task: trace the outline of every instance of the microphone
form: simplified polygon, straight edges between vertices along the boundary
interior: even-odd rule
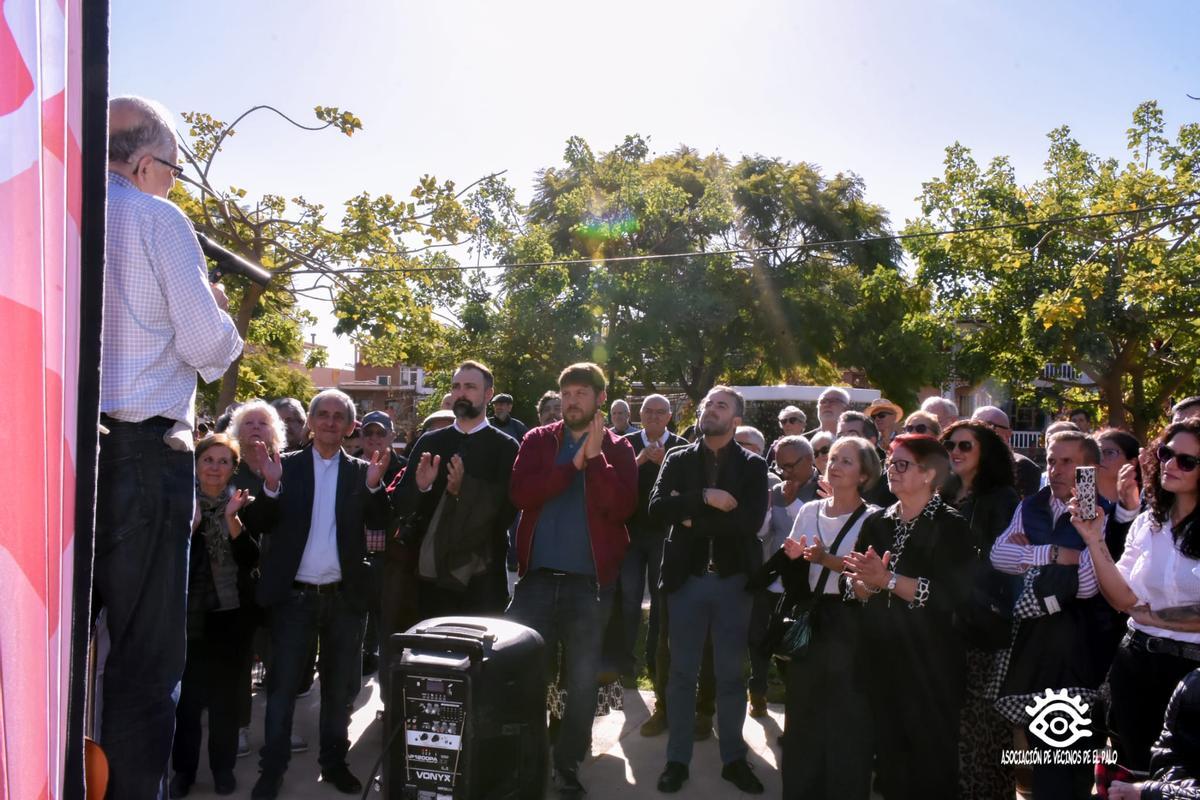
[[[228,250],[215,242],[200,232],[195,233],[202,250],[206,256],[216,262],[216,266],[210,275],[211,281],[216,282],[222,274],[228,273],[243,276],[263,287],[267,286],[271,279],[271,273],[259,265],[248,260]]]

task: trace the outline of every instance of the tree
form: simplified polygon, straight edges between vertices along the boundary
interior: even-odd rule
[[[1142,439],[1176,393],[1194,390],[1200,347],[1200,325],[1194,311],[1200,304],[1200,247],[1195,236],[1200,198],[1200,124],[1184,124],[1173,141],[1166,137],[1162,113],[1154,102],[1136,108],[1128,134],[1128,158],[1124,164],[1086,152],[1065,125],[1050,132],[1044,177],[1024,187],[1018,184],[1007,157],[997,157],[982,169],[967,148],[957,143],[946,149],[945,173],[923,185],[921,218],[908,223],[905,234],[1015,223],[1022,226],[911,239],[908,248],[918,264],[917,277],[933,291],[936,311],[944,324],[960,328],[952,361],[956,373],[971,381],[993,376],[1027,396],[1048,362],[1071,362],[1095,380],[1111,426],[1130,427]],[[1040,220],[1098,214],[1112,215],[1060,224],[1043,224]]]
[[[183,151],[190,168],[185,187],[177,187],[172,197],[189,214],[197,229],[270,270],[273,279],[266,289],[237,277],[225,277],[231,312],[248,347],[224,375],[216,402],[218,410],[237,397],[312,391],[303,375],[278,362],[302,357],[302,326],[316,321],[296,304],[297,297],[317,297],[334,302],[338,333],[354,338],[368,363],[389,363],[408,356],[422,357],[427,334],[436,329],[437,306],[454,299],[463,284],[457,274],[434,269],[455,263],[443,252],[476,235],[492,234],[504,212],[493,208],[492,199],[510,197],[500,176],[487,176],[461,191],[451,182],[424,175],[405,202],[387,194],[375,197],[363,192],[346,201],[339,227],[329,227],[324,207],[299,196],[290,200],[269,192],[250,203],[246,190],[234,186],[218,190],[212,173],[217,156],[248,115],[271,111],[290,124],[305,131],[335,130],[349,136],[362,128],[362,121],[349,111],[318,105],[314,110],[318,125],[302,125],[271,106],[261,105],[249,109],[228,124],[202,112],[183,114],[190,127]]]
[[[496,282],[494,297],[475,296],[464,307],[464,333],[476,353],[486,352],[523,407],[550,386],[562,365],[586,357],[604,365],[617,395],[637,381],[648,391],[676,383],[695,401],[720,380],[754,383],[777,380],[799,368],[829,368],[834,363],[864,367],[897,397],[906,398],[936,372],[940,357],[920,326],[906,333],[901,324],[921,298],[898,270],[898,248],[886,241],[887,219],[882,209],[865,201],[862,181],[852,174],[825,178],[814,166],[755,156],[732,163],[720,153],[703,156],[687,146],[651,159],[647,142],[635,134],[599,157],[578,136],[567,141],[563,166],[542,170],[521,230],[499,249],[508,268]],[[900,371],[873,351],[881,336],[896,336],[911,359],[911,369]]]

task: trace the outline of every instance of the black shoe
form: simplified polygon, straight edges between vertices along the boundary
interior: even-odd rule
[[[732,783],[742,792],[750,794],[760,794],[764,792],[763,784],[757,779],[747,761],[743,759],[738,759],[722,766],[721,778]]]
[[[332,784],[340,793],[355,794],[362,792],[362,783],[350,771],[345,763],[336,766],[321,769],[321,781]]]
[[[194,781],[194,776],[186,775],[182,773],[176,772],[171,779],[169,783],[169,797],[173,800],[178,800],[187,796]]]
[[[264,770],[260,774],[251,792],[251,800],[276,800],[280,791],[283,781],[283,774],[279,772]]]
[[[665,793],[675,793],[679,791],[689,776],[689,766],[681,762],[668,761],[658,781],[657,786],[658,791]]]
[[[580,781],[579,782],[577,771],[573,769],[556,769],[554,783],[559,797],[564,800],[577,798],[581,797],[587,792]]]
[[[235,791],[237,786],[236,779],[232,771],[221,771],[213,774],[215,794],[222,795],[227,795],[231,794]]]

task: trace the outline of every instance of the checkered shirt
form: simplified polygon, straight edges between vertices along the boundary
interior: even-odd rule
[[[105,281],[101,369],[101,411],[117,419],[135,423],[157,415],[193,424],[197,372],[207,382],[217,380],[242,350],[242,342],[230,317],[218,308],[210,290],[203,257],[191,225],[181,210],[169,201],[140,191],[123,176],[110,172],[108,192]]]

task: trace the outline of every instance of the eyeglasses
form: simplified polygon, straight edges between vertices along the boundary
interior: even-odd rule
[[[1011,430],[1010,426],[1005,425],[985,420],[975,420],[981,423],[994,430]]]
[[[883,411],[878,411],[870,415],[871,420],[878,420],[886,418],[894,415],[894,412],[885,410]]]
[[[794,461],[789,463],[785,463],[781,461],[777,461],[776,463],[778,467],[781,471],[788,471],[792,469],[798,465],[804,459],[798,459]]]
[[[179,179],[184,172],[184,168],[182,166],[160,158],[156,156],[150,156],[153,160],[168,167],[171,171],[174,179]]]
[[[786,424],[804,424],[806,421],[798,417],[790,417],[786,418],[781,418],[779,421],[781,425]]]
[[[827,446],[819,448],[814,451],[815,456],[818,457],[826,455],[830,452],[831,447]]]
[[[956,448],[962,452],[967,453],[972,451],[974,447],[974,442],[968,439],[959,441],[947,440],[944,444],[948,453],[953,453]]]
[[[1178,467],[1185,472],[1190,472],[1195,470],[1200,463],[1200,459],[1196,456],[1180,453],[1178,453],[1166,445],[1160,445],[1157,449],[1156,454],[1159,462],[1165,464],[1171,460],[1174,459]]]
[[[904,429],[907,433],[925,434],[930,431],[930,427],[923,423],[919,423],[912,425],[906,425]]]
[[[914,462],[902,459],[892,460],[894,459],[890,459],[885,462],[885,471],[893,470],[894,469],[896,473],[901,474],[905,473]]]

